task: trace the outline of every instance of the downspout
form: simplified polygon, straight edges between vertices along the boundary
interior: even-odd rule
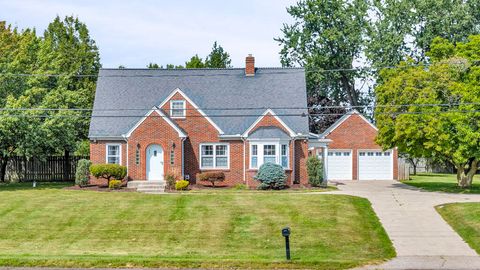
[[[184,142],[186,139],[184,136],[181,140],[181,170],[182,178],[185,179],[184,164]]]
[[[294,184],[296,179],[296,175],[295,171],[296,165],[296,161],[295,150],[296,146],[295,144],[296,138],[294,137],[292,141],[293,141],[293,149],[292,153],[293,157],[292,168],[292,184]]]
[[[243,136],[242,138],[243,144],[243,181],[247,186],[248,188],[248,185],[246,179],[246,160],[245,162],[246,158],[246,140]]]
[[[128,138],[124,133],[122,136],[126,143],[126,161],[127,175],[127,179],[129,175],[129,173],[128,175],[129,169],[129,143]]]

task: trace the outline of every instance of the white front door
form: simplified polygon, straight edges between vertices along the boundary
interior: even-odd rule
[[[333,150],[329,149],[328,151],[327,164],[327,168],[328,180],[352,180],[352,150]]]
[[[359,155],[358,164],[359,180],[393,180],[393,158],[392,151],[387,151],[383,152],[379,150],[362,150],[357,154]]]
[[[162,147],[159,145],[149,145],[151,146],[147,147],[146,153],[147,157],[147,180],[163,180],[164,178],[164,155]]]

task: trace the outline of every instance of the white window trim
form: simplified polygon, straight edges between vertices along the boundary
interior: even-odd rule
[[[181,119],[186,118],[186,101],[184,100],[170,100],[170,117],[174,119]],[[173,106],[172,106],[174,102],[182,102],[183,112],[183,116],[173,116]],[[177,110],[181,110],[179,109],[174,109]]]
[[[271,141],[263,140],[249,140],[250,145],[249,154],[249,170],[259,170],[260,166],[264,164],[264,145],[276,145],[276,164],[281,165],[282,154],[281,151],[281,145],[286,144],[287,146],[287,167],[282,167],[286,170],[290,170],[290,141],[270,140]],[[252,167],[252,151],[253,145],[257,145],[257,167]]]
[[[200,170],[230,170],[230,147],[229,143],[201,143],[199,146],[199,164]],[[202,146],[206,146],[208,145],[212,145],[213,147],[213,162],[214,166],[212,167],[202,167]],[[219,145],[224,145],[226,146],[227,166],[228,167],[216,167],[216,146]]]
[[[119,165],[122,165],[122,144],[116,143],[107,143],[105,149],[105,158],[106,164],[111,164],[108,161],[109,156],[108,151],[109,146],[119,146]]]

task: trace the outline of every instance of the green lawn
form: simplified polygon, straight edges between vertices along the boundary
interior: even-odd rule
[[[480,193],[480,176],[476,175],[474,178],[472,187],[463,189],[458,187],[455,174],[419,174],[415,176],[411,175],[411,180],[402,181],[403,183],[429,191],[433,191],[453,193],[463,193],[467,194],[470,193],[475,194]]]
[[[0,265],[26,266],[129,267],[209,267],[234,268],[302,268],[331,269],[346,268],[391,258],[396,255],[391,243],[366,199],[348,196],[293,193],[234,193],[204,194],[200,193],[184,194],[150,195],[134,193],[114,193],[66,190],[59,189],[63,184],[40,184],[40,188],[34,190],[27,185],[7,186],[0,184]],[[279,230],[288,224],[292,230],[291,242],[292,261],[287,263],[284,259],[284,240]]]
[[[480,255],[480,203],[455,203],[453,204],[441,205],[436,207],[437,210],[442,216],[463,239]]]

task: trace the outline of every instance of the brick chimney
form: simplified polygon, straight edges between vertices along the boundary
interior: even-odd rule
[[[251,55],[253,54],[249,54],[246,58],[245,63],[246,61],[245,71],[245,75],[248,76],[254,76],[255,74],[255,58]]]

